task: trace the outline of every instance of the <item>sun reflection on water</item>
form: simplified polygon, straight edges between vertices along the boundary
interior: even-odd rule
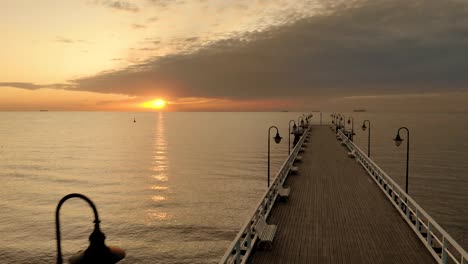
[[[166,197],[160,195],[156,195],[151,198],[151,199],[156,202],[163,201],[167,199]]]
[[[158,203],[166,201],[168,198],[168,193],[169,187],[167,184],[169,181],[169,177],[167,173],[168,164],[167,151],[167,143],[165,138],[164,119],[164,113],[159,112],[157,116],[156,128],[154,135],[154,140],[152,158],[152,174],[151,176],[152,180],[149,189],[152,190],[151,199],[154,202]],[[168,217],[168,213],[163,211],[151,211],[147,213],[149,220],[153,221],[166,220]]]
[[[162,186],[155,185],[151,186],[151,189],[154,190],[168,190],[168,187],[166,186]]]

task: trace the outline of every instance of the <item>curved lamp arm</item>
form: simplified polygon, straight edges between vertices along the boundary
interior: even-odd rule
[[[55,218],[56,216],[56,228],[57,250],[57,264],[62,264],[63,262],[62,258],[61,245],[61,236],[60,229],[59,212],[61,207],[66,200],[73,198],[80,198],[86,201],[91,207],[93,211],[94,215],[94,219],[95,227],[99,228],[99,225],[100,221],[98,215],[97,209],[91,200],[85,196],[81,194],[76,193],[72,193],[67,195],[61,199],[57,206],[56,211]]]

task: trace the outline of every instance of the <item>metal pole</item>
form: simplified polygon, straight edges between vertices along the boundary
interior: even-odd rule
[[[288,133],[288,155],[290,155],[290,145],[291,147],[290,143],[291,131],[290,132],[291,125],[291,121],[295,124],[296,124],[294,120],[290,120],[289,122],[288,129],[289,133],[288,131],[289,135]]]
[[[275,126],[271,126],[268,130],[268,172],[267,185],[268,189],[270,185],[270,134],[271,128],[275,128],[278,134],[279,132],[279,131],[277,127]]]
[[[407,151],[406,168],[406,192],[408,195],[409,181],[408,183],[409,176],[408,178],[409,172],[409,140],[410,140],[409,136],[409,132],[407,129],[408,134],[406,135],[408,136],[407,143]]]
[[[267,186],[269,189],[270,183],[270,132],[271,126],[268,131],[268,171]]]
[[[400,127],[398,130],[397,134],[399,134],[400,130],[402,129],[406,130],[407,134],[407,143],[406,168],[406,177],[405,181],[406,185],[405,187],[405,191],[408,195],[409,177],[408,178],[409,173],[409,146],[410,136],[409,129],[406,127]]]
[[[371,135],[370,137],[371,133],[371,124],[369,120],[364,120],[363,123],[363,128],[366,128],[364,127],[366,122],[368,122],[369,129],[368,132],[368,157],[370,157],[370,143]]]
[[[91,200],[85,196],[81,194],[76,193],[72,193],[72,194],[67,195],[60,200],[58,206],[57,204],[56,213],[56,228],[57,250],[57,264],[62,264],[63,262],[62,258],[61,245],[60,225],[59,216],[59,212],[61,207],[65,201],[71,198],[80,198],[84,200],[89,204],[93,211],[95,220],[94,221],[95,225],[99,228],[100,219],[99,221],[99,219],[97,210],[95,206]]]

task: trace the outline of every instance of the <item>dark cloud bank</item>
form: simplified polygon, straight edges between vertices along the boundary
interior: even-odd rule
[[[106,93],[116,93],[141,96],[163,94],[170,88],[170,95],[176,97],[217,97],[241,99],[317,96],[352,95],[466,91],[468,86],[468,2],[451,0],[401,1],[373,0],[369,1],[357,1],[354,6],[338,7],[332,12],[325,15],[304,18],[290,24],[213,43],[191,54],[174,55],[150,59],[145,63],[114,72],[109,72],[86,78],[72,80],[76,85],[73,89]]]

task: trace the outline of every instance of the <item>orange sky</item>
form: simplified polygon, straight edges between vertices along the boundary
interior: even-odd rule
[[[468,3],[450,0],[443,3],[437,0],[414,1],[392,0],[375,3],[365,0],[348,1],[308,0],[293,1],[285,0],[167,1],[123,0],[63,1],[51,0],[17,0],[3,2],[0,29],[3,34],[0,56],[0,111],[36,111],[40,109],[64,111],[271,111],[350,110],[354,108],[365,108],[391,111],[444,109],[448,111],[465,111],[468,85],[466,49],[466,28],[468,13]],[[161,99],[167,102],[163,109],[144,108],[141,103]]]

